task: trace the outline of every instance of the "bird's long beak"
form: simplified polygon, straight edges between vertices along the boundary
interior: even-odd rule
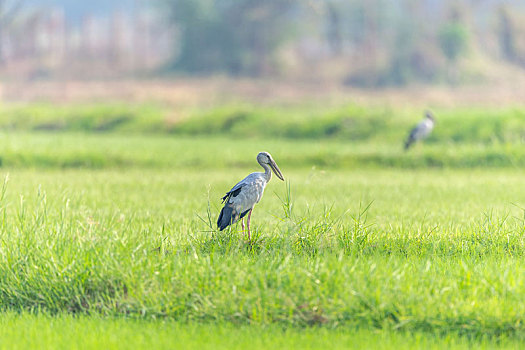
[[[284,178],[279,168],[273,159],[271,159],[269,164],[271,168],[275,174],[280,180],[284,181]]]

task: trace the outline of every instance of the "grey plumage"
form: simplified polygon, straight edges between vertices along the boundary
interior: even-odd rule
[[[248,236],[250,239],[250,219],[253,208],[262,198],[266,184],[269,182],[272,176],[272,170],[280,180],[284,180],[280,170],[270,154],[266,152],[260,152],[257,157],[258,163],[264,168],[265,172],[256,172],[249,175],[238,183],[222,198],[224,205],[219,215],[217,222],[217,226],[221,231],[229,226],[234,224],[248,215]]]
[[[243,218],[249,211],[249,209],[239,215],[236,209],[237,209],[233,203],[230,203],[230,198],[234,198],[238,196],[242,188],[243,184],[239,183],[222,198],[223,205],[226,202],[225,206],[222,209],[218,218],[217,223],[219,230],[223,230],[230,225],[236,223],[238,220]]]
[[[425,119],[419,123],[411,130],[407,139],[404,146],[405,150],[408,150],[412,144],[419,140],[426,138],[432,131],[434,127],[435,121],[433,116],[428,110],[425,114]]]

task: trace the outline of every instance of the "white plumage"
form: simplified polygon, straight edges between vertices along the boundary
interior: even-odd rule
[[[413,143],[419,140],[426,138],[432,131],[434,127],[435,121],[433,115],[429,112],[425,112],[425,119],[416,125],[411,131],[405,143],[405,150],[408,150]]]
[[[258,163],[264,168],[265,172],[256,172],[249,175],[238,183],[222,198],[225,205],[222,209],[218,218],[217,225],[220,231],[242,219],[242,228],[244,231],[244,216],[248,215],[247,227],[248,237],[250,241],[250,219],[253,208],[262,198],[266,185],[271,179],[273,171],[279,179],[284,180],[281,172],[274,160],[268,152],[260,152],[257,157]]]

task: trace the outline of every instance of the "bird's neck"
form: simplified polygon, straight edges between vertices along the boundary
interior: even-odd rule
[[[268,164],[261,164],[261,165],[264,169],[265,170],[264,175],[266,182],[269,182],[272,176],[272,172],[271,169]]]

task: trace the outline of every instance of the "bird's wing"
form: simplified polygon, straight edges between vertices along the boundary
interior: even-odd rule
[[[241,191],[242,187],[246,184],[242,181],[237,184],[228,192],[226,194],[223,198],[222,196],[222,203],[228,202],[230,198],[235,197],[237,197]]]
[[[411,130],[410,137],[410,138],[415,139],[416,139],[420,138],[425,131],[426,129],[426,125],[425,121],[423,121],[419,123]]]
[[[409,138],[412,139],[414,139],[418,131],[418,126],[416,126],[412,128],[409,134]]]
[[[418,130],[419,124],[417,125],[411,129],[407,138],[407,141],[412,141],[416,139],[418,132]]]

